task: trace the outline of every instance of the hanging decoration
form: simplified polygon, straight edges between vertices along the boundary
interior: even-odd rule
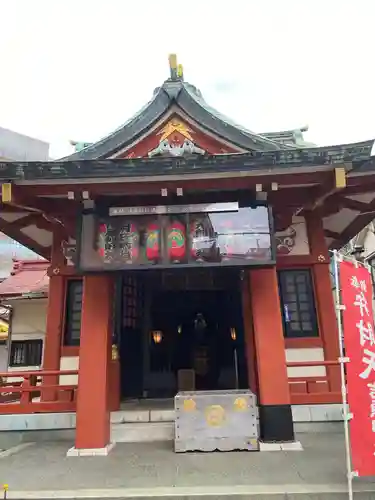
[[[171,262],[178,263],[182,261],[186,254],[186,236],[185,225],[178,220],[173,220],[168,228],[167,238],[168,250],[168,256]]]
[[[148,225],[146,231],[146,257],[149,262],[157,262],[160,258],[160,227],[158,223],[153,222]]]

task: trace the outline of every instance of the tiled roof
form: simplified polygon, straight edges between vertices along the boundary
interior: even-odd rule
[[[90,144],[69,156],[62,159],[68,161],[103,159],[107,158],[133,142],[143,133],[149,129],[174,105],[181,109],[185,114],[197,122],[206,129],[216,135],[245,150],[266,151],[289,150],[292,146],[253,132],[235,123],[227,117],[207,104],[199,90],[194,86],[179,79],[175,80],[167,79],[162,86],[155,89],[152,99],[132,117],[112,133],[97,142]]]
[[[13,269],[9,277],[0,283],[0,297],[13,297],[37,293],[48,295],[49,279],[47,272],[49,265],[49,261],[33,260],[19,260],[14,262]]]

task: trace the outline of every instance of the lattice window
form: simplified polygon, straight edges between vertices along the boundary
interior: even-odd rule
[[[279,285],[284,327],[284,335],[287,338],[304,337],[313,337],[318,336],[318,329],[317,320],[311,275],[309,270],[285,270],[279,272]]]
[[[41,366],[42,356],[43,341],[40,339],[33,339],[35,340],[16,341],[12,341],[11,345],[10,362],[10,367]]]
[[[83,285],[83,280],[69,280],[67,283],[67,290],[66,303],[65,320],[64,343],[67,346],[79,346],[80,342],[81,320],[82,303]]]

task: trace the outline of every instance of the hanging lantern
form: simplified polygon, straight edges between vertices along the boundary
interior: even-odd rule
[[[146,257],[148,261],[152,262],[156,262],[160,257],[160,242],[159,244],[160,236],[160,228],[159,224],[155,223],[151,223],[147,226],[146,239]]]
[[[179,263],[185,257],[186,249],[186,234],[185,227],[180,221],[176,220],[172,221],[168,229],[168,255],[171,262]]]
[[[230,327],[230,331],[231,339],[234,341],[236,341],[237,336],[236,334],[236,330],[233,326],[231,329]]]
[[[118,360],[119,358],[117,345],[113,344],[112,347],[112,351],[111,356],[112,360]]]
[[[163,335],[161,331],[159,330],[155,330],[153,331],[152,332],[152,338],[155,344],[160,344],[163,338]]]

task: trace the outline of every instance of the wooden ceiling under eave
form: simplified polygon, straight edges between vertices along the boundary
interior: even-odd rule
[[[47,199],[28,195],[26,191],[15,186],[11,189],[14,191],[13,203],[0,203],[0,231],[7,235],[16,241],[48,260],[51,258],[51,254],[54,235],[66,240],[70,237],[75,237],[74,215],[63,200]]]
[[[13,195],[11,203],[2,203],[0,215],[0,230],[46,258],[50,258],[53,235],[58,234],[62,239],[75,238],[75,221],[82,207],[82,200],[87,195],[93,200],[103,197],[121,197],[125,203],[133,204],[136,198],[155,197],[168,204],[168,198],[161,198],[161,189],[167,189],[169,193],[176,193],[177,188],[181,187],[185,195],[210,190],[248,190],[254,194],[261,188],[262,192],[267,192],[269,201],[274,207],[278,229],[290,221],[291,216],[297,214],[302,215],[304,210],[319,210],[323,217],[323,225],[328,245],[332,248],[341,246],[374,218],[375,204],[375,167],[372,159],[353,168],[352,164],[346,164],[346,186],[337,188],[334,163],[323,166],[277,168],[273,166],[260,171],[248,170],[219,171],[203,177],[195,174],[180,175],[177,180],[167,175],[156,175],[140,178],[119,177],[93,178],[94,173],[78,178],[69,177],[65,179],[47,178],[35,178],[28,181],[13,179],[12,190]],[[121,160],[120,164],[126,163],[130,160]],[[4,176],[9,180],[9,170]],[[28,164],[29,174],[32,164]],[[2,177],[0,169],[0,182]]]

